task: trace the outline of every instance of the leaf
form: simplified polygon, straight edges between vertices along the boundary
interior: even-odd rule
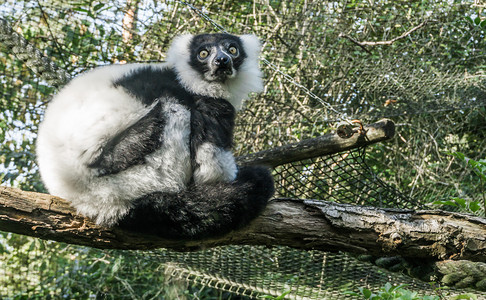
[[[281,295],[276,298],[276,300],[281,300],[285,299],[285,295],[286,297],[289,293],[290,295],[291,290],[288,290],[284,291]]]
[[[397,299],[402,300],[411,300],[416,299],[417,294],[418,293],[407,290],[403,290],[403,291],[399,298]]]
[[[469,203],[469,208],[472,212],[476,212],[477,211],[480,209],[480,205],[479,202],[475,201],[473,201]]]
[[[72,9],[75,11],[87,13],[89,14],[89,10],[78,7]]]
[[[482,180],[486,180],[486,159],[480,159],[477,163],[476,167],[479,171],[480,173],[480,177]]]
[[[370,299],[370,298],[372,295],[372,294],[371,290],[364,288],[360,288],[360,291],[365,298]]]
[[[389,292],[393,291],[394,288],[393,285],[389,282],[388,281],[382,289],[387,292]]]
[[[104,3],[100,3],[96,5],[95,5],[93,9],[95,11],[97,11],[104,7],[105,5]]]
[[[391,290],[394,291],[399,289],[403,289],[403,288],[408,286],[408,284],[401,284],[396,286]]]
[[[460,299],[477,300],[477,296],[473,294],[469,293],[465,294],[463,294],[452,297],[451,299],[456,300]]]
[[[466,200],[462,198],[457,197],[453,197],[452,200],[454,200],[459,206],[463,208],[467,208]]]
[[[448,205],[457,207],[458,206],[457,203],[456,203],[452,201],[449,200],[445,201],[435,201],[431,203],[434,205]]]
[[[457,152],[448,153],[451,155],[463,161],[464,161],[466,157],[465,154],[461,153],[463,152],[455,151]]]

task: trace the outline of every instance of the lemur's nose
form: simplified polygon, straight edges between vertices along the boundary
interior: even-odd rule
[[[216,56],[215,63],[216,65],[221,66],[225,66],[229,64],[230,60],[231,59],[227,56],[225,55],[221,55],[217,57]]]

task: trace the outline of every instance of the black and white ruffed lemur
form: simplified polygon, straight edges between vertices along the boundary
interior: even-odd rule
[[[203,34],[198,35],[183,35],[176,38],[169,49],[165,63],[115,65],[98,68],[74,79],[53,98],[46,111],[38,132],[37,157],[42,178],[49,192],[69,200],[79,213],[94,219],[100,225],[121,227],[125,229],[172,239],[198,239],[222,235],[246,225],[260,213],[275,190],[270,171],[263,167],[238,167],[231,152],[235,113],[249,93],[262,91],[263,87],[258,61],[261,46],[255,35]]]

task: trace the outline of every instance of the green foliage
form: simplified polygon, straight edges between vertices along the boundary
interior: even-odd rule
[[[92,299],[176,299],[184,297],[188,299],[231,299],[230,294],[212,289],[189,285],[182,281],[166,280],[164,265],[157,260],[151,259],[151,255],[133,251],[102,250],[47,241],[9,233],[0,232],[0,294],[3,299]]]
[[[450,154],[462,161],[465,162],[470,169],[472,171],[478,176],[479,180],[482,185],[486,184],[486,159],[481,159],[477,161],[467,157],[463,153],[459,152],[455,152]]]
[[[359,293],[353,292],[347,292],[346,294],[353,296],[360,297],[361,299],[374,300],[440,300],[445,299],[441,294],[435,295],[428,295],[420,296],[419,293],[406,289],[407,285],[405,284],[398,285],[394,285],[388,282],[375,293],[369,289],[364,287],[359,288]],[[447,299],[454,300],[463,299],[472,300],[476,300],[479,298],[477,296],[471,293],[466,293],[458,295],[449,297]]]
[[[466,168],[472,172],[476,176],[477,180],[477,184],[479,187],[479,193],[475,198],[479,200],[474,200],[458,197],[454,197],[449,200],[443,201],[435,201],[431,204],[438,205],[445,205],[454,207],[458,208],[462,211],[473,213],[480,215],[484,215],[485,210],[486,206],[486,159],[475,160],[468,157],[462,152],[454,152],[449,154],[466,164]]]
[[[450,299],[453,300],[465,299],[466,300],[478,300],[479,298],[475,295],[472,293],[466,293],[464,294],[463,294],[451,297]]]
[[[263,299],[278,300],[282,300],[287,298],[285,297],[291,293],[291,290],[287,290],[285,291],[280,295],[275,297],[276,296],[267,295],[260,297]]]
[[[408,285],[392,285],[391,283],[387,283],[379,289],[377,293],[373,293],[370,289],[364,288],[359,288],[360,293],[352,292],[346,293],[353,296],[361,297],[362,299],[375,300],[430,300],[438,300],[441,298],[438,296],[419,296],[417,292],[413,292],[407,289],[403,289]]]

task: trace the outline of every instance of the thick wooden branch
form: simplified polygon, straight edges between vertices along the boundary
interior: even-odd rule
[[[324,135],[316,138],[308,139],[298,142],[243,156],[237,157],[237,163],[240,165],[265,165],[271,167],[275,167],[282,164],[325,155],[333,154],[362,146],[368,145],[387,140],[393,137],[395,132],[395,124],[390,120],[384,119],[376,123],[364,127],[364,133],[357,132],[349,138],[341,138],[337,133]]]
[[[230,233],[224,237],[202,241],[176,241],[166,240],[151,236],[144,236],[114,228],[104,228],[96,225],[92,221],[77,214],[67,201],[50,195],[23,191],[0,186],[0,230],[69,243],[101,248],[136,249],[170,248],[180,250],[190,250],[232,244],[261,245],[282,245],[305,249],[317,249],[329,251],[345,251],[378,255],[398,255],[412,257],[443,259],[463,259],[486,262],[486,220],[468,215],[441,211],[423,211],[387,209],[340,204],[317,200],[286,199],[282,198],[272,200],[261,216],[244,229]]]
[[[305,249],[317,249],[329,251],[344,251],[377,255],[397,255],[413,257],[444,259],[464,259],[478,261],[486,261],[486,220],[462,214],[439,211],[422,211],[387,209],[340,204],[317,200],[289,199],[282,198],[272,200],[260,217],[254,220],[248,227],[219,238],[200,241],[179,241],[167,240],[152,236],[146,236],[116,228],[104,228],[95,224],[90,220],[77,214],[67,201],[51,195],[29,192],[6,187],[0,187],[0,230],[69,243],[101,248],[132,249],[152,249],[161,247],[182,250],[193,250],[208,247],[233,244],[260,245],[282,245]],[[342,151],[388,139],[394,135],[394,124],[390,121],[385,120],[365,127],[365,134],[356,133],[346,140],[333,134],[257,153],[239,158],[238,162],[243,165],[262,164],[274,166],[289,162]]]

